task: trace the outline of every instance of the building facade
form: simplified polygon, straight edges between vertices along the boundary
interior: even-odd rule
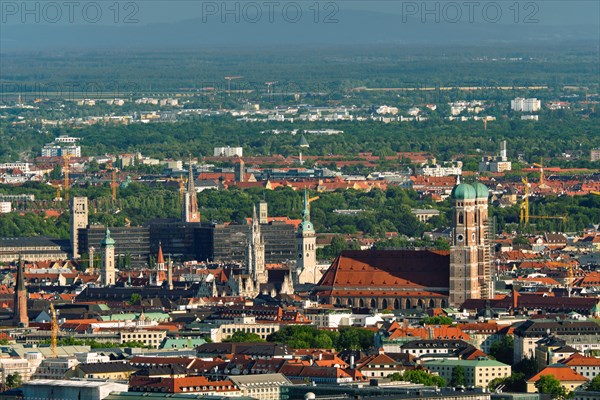
[[[79,248],[79,230],[87,228],[88,224],[88,201],[87,197],[73,197],[71,204],[71,241],[72,257],[76,259],[80,257]]]
[[[102,257],[101,268],[101,281],[103,286],[114,286],[116,281],[115,262],[115,242],[110,235],[110,231],[107,227],[104,238],[101,242]]]
[[[296,266],[296,277],[295,281],[300,284],[305,284],[307,283],[314,284],[318,283],[321,278],[321,271],[317,268],[316,255],[316,233],[313,225],[310,219],[310,205],[306,189],[304,195],[304,208],[302,216],[302,221],[298,228],[296,236],[297,251]]]
[[[462,183],[456,186],[453,190],[451,196],[453,203],[453,224],[454,228],[450,253],[450,305],[460,306],[468,299],[491,298],[492,294],[490,253],[488,238],[488,190],[481,182],[471,185]]]
[[[446,380],[447,384],[451,382],[453,369],[460,366],[464,369],[465,386],[470,387],[476,387],[487,388],[488,384],[494,379],[499,378],[508,378],[511,374],[511,366],[497,361],[484,358],[480,358],[476,360],[452,360],[446,359],[429,361],[424,363],[423,366]]]

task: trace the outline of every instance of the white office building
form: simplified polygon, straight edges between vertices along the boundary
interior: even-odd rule
[[[228,147],[215,147],[214,150],[214,157],[242,157],[243,155],[243,148],[241,147],[232,147],[226,146]]]
[[[541,101],[535,98],[516,98],[511,101],[511,110],[519,112],[536,112],[540,110],[541,106]]]

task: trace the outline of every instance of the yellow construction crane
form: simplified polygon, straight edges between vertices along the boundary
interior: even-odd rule
[[[529,205],[530,185],[527,177],[521,179],[524,184],[525,188],[525,194],[523,202],[520,207],[520,224],[529,224],[530,219],[559,219],[564,222],[569,218],[566,216],[534,216],[530,215],[529,210]]]
[[[51,341],[52,353],[54,358],[57,358],[57,344],[58,330],[57,317],[55,309],[53,303],[50,303],[51,321]]]
[[[318,200],[321,197],[319,196],[314,196],[316,197],[308,198],[308,209],[310,212],[311,203],[314,201]]]
[[[550,187],[545,183],[545,179],[543,163],[543,157],[538,165],[538,163],[536,163],[532,164],[540,169],[539,188],[544,189],[546,189]]]
[[[178,180],[179,184],[179,188],[180,204],[182,204],[183,206],[185,191],[185,180],[181,174]]]
[[[183,203],[186,187],[186,179],[181,175],[180,174],[179,178],[174,178],[168,177],[170,178],[164,178],[165,182],[178,182],[179,188],[179,192],[180,204],[184,204]]]
[[[525,194],[523,202],[521,205],[520,210],[520,222],[521,224],[526,223],[524,224],[529,224],[529,218],[530,220],[529,211],[529,191],[530,187],[527,176],[526,178],[522,178],[522,181],[525,187]]]
[[[231,90],[231,81],[236,79],[240,79],[243,77],[241,76],[225,76],[224,79],[227,80],[227,95],[230,96]]]
[[[117,168],[113,168],[112,170],[111,183],[111,188],[112,192],[111,193],[112,197],[112,201],[115,202],[117,197],[117,192],[118,184],[116,180],[118,170]]]
[[[64,184],[65,200],[67,203],[69,200],[69,159],[73,156],[69,154],[67,154],[62,156],[63,158],[64,163],[63,168]]]

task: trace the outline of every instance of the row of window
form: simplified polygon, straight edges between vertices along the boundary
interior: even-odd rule
[[[247,328],[222,328],[222,333],[234,333],[238,331],[255,333],[272,333],[276,332],[274,327],[260,328],[251,328],[245,327]]]

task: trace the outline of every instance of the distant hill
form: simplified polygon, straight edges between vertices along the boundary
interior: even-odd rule
[[[521,44],[566,42],[597,41],[600,34],[598,25],[574,25],[554,26],[540,23],[528,24],[475,22],[471,24],[467,23],[432,22],[422,23],[419,19],[409,18],[404,23],[403,16],[370,11],[344,10],[336,14],[337,23],[314,23],[312,15],[306,15],[296,23],[289,23],[280,18],[271,23],[265,18],[259,23],[250,23],[246,21],[222,23],[215,18],[204,21],[200,18],[184,20],[176,23],[166,23],[106,25],[90,24],[69,25],[51,24],[3,24],[0,29],[0,47],[2,51],[22,49],[29,50],[68,48],[180,48],[210,46],[241,46],[284,44],[294,45],[305,44],[405,44],[413,45],[442,44],[455,44],[475,45],[501,43],[517,43]]]

